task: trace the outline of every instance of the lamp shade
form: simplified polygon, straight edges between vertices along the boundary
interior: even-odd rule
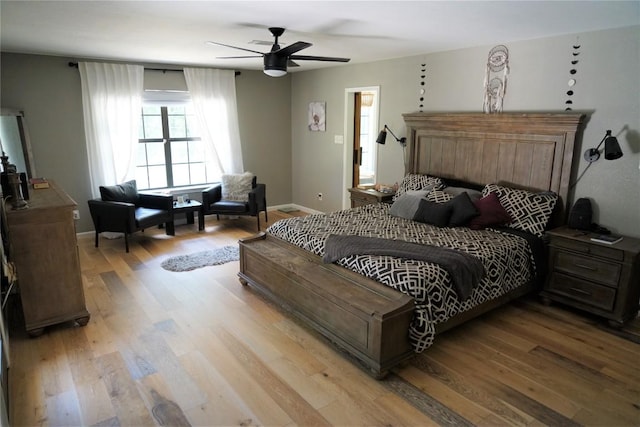
[[[380,144],[385,144],[387,135],[387,133],[385,129],[384,129],[382,130],[381,130],[376,140],[377,143]]]
[[[623,156],[623,154],[620,147],[616,137],[612,136],[608,136],[605,141],[605,159],[610,160],[614,160],[619,158]]]

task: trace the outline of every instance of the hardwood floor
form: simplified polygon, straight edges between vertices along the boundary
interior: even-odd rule
[[[374,380],[320,338],[248,287],[241,286],[237,278],[238,261],[176,274],[159,267],[164,258],[231,244],[256,231],[255,218],[218,221],[213,216],[206,219],[206,230],[198,233],[196,225],[177,225],[175,237],[167,237],[162,230],[150,230],[132,235],[130,254],[125,253],[123,241],[102,239],[97,250],[90,235],[78,238],[86,300],[92,318],[84,328],[68,324],[48,328],[40,338],[28,338],[17,314],[12,312],[11,327],[10,409],[12,425],[85,426],[302,425],[640,425],[640,323],[637,318],[623,331],[615,333],[595,319],[557,306],[544,307],[534,298],[520,300],[437,337],[435,345],[381,382]],[[269,223],[290,215],[270,210]]]

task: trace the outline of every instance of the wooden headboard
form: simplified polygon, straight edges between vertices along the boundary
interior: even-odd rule
[[[576,113],[505,113],[495,114],[473,113],[426,113],[421,112],[403,114],[407,128],[409,155],[408,173],[428,174],[477,184],[498,183],[532,190],[556,192],[560,198],[558,217],[564,222],[566,215],[565,211],[568,195],[575,140],[582,130],[582,125],[585,115]]]

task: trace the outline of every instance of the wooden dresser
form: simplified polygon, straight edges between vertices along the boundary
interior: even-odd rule
[[[50,188],[31,190],[27,209],[13,210],[9,200],[5,206],[10,246],[10,257],[16,265],[18,283],[27,332],[32,336],[39,336],[47,326],[68,321],[75,321],[83,327],[89,321],[90,315],[86,308],[79,259],[73,213],[77,205],[67,194],[54,183],[50,181]]]
[[[592,234],[565,227],[561,227],[550,231],[549,272],[548,279],[541,294],[544,302],[557,301],[606,318],[611,326],[619,327],[637,315],[640,295],[640,239],[625,236],[620,242],[610,245],[591,241]]]

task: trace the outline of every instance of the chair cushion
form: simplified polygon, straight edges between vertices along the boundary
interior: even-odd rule
[[[210,205],[210,209],[220,214],[246,214],[249,210],[248,203],[244,202],[236,201],[223,200]]]
[[[234,201],[240,201],[244,202],[248,201],[248,194],[252,188],[252,182],[254,178],[254,174],[250,172],[246,172],[242,174],[226,174],[222,175],[222,199]]]
[[[136,226],[141,229],[146,228],[153,226],[158,225],[164,222],[169,221],[168,214],[169,213],[165,210],[139,207],[135,209],[135,214]]]
[[[100,186],[99,188],[102,200],[107,201],[125,202],[137,204],[138,200],[137,184],[135,180],[131,180],[114,186]]]

